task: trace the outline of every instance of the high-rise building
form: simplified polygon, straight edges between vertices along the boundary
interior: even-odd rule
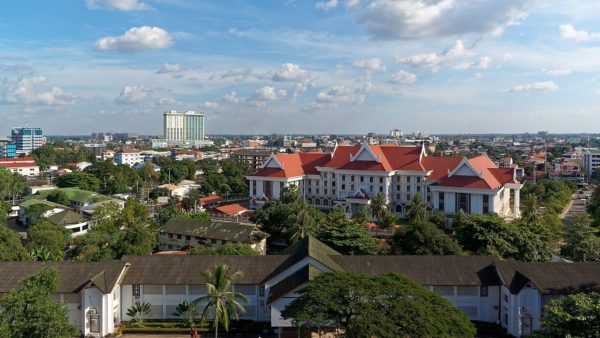
[[[204,114],[191,111],[182,112],[170,111],[164,112],[164,136],[167,143],[171,145],[201,145],[205,143],[204,138]]]
[[[12,158],[16,157],[16,144],[8,141],[1,140],[0,143],[0,158]]]
[[[21,153],[28,154],[33,150],[42,146],[45,144],[45,138],[41,128],[27,127],[20,128],[12,128],[11,134],[12,142],[16,144],[16,152]]]

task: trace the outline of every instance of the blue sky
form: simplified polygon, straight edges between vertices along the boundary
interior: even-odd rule
[[[199,110],[207,113],[207,133],[255,134],[270,133],[349,133],[386,132],[392,128],[433,133],[507,133],[544,130],[552,132],[600,132],[600,2],[581,0],[563,2],[544,0],[314,0],[206,1],[177,0],[27,0],[3,2],[0,6],[0,134],[7,134],[12,126],[27,124],[43,127],[47,134],[85,134],[95,131],[127,131],[160,135],[163,110]]]

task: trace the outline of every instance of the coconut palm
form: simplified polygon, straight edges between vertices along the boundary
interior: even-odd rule
[[[142,303],[137,303],[135,304],[126,311],[127,316],[131,317],[133,321],[142,325],[144,324],[144,318],[148,316],[151,312],[150,307],[152,306],[148,303],[144,302]]]
[[[291,227],[291,233],[290,240],[292,243],[296,243],[303,238],[313,233],[315,228],[315,221],[313,217],[310,213],[308,206],[303,202],[297,209],[294,214],[290,215]]]
[[[372,199],[371,197],[370,208],[371,215],[377,219],[377,223],[381,225],[381,221],[385,218],[387,209],[387,204],[385,198],[385,196],[381,193],[377,193]]]
[[[242,277],[243,273],[240,271],[231,274],[227,265],[223,264],[215,265],[212,270],[205,270],[202,275],[206,281],[207,295],[195,300],[191,303],[195,306],[199,303],[207,302],[201,315],[202,322],[206,318],[208,314],[213,314],[213,322],[215,330],[215,338],[218,338],[218,328],[220,324],[228,332],[230,317],[239,320],[239,313],[244,313],[245,309],[240,303],[247,303],[248,299],[243,294],[232,291],[232,287],[236,280]]]
[[[541,214],[536,194],[529,193],[526,197],[522,204],[521,209],[521,218],[525,221],[532,224],[540,224],[542,219],[542,214]]]
[[[186,324],[186,325],[191,327],[194,323],[194,319],[199,315],[195,305],[186,301],[184,301],[176,306],[175,312],[171,315],[182,318]]]
[[[423,222],[427,220],[428,213],[427,208],[425,204],[422,200],[420,194],[415,194],[411,200],[411,201],[407,207],[407,215],[410,222],[414,224],[418,224]]]

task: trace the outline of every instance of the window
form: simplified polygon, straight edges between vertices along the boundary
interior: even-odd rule
[[[439,195],[439,205],[438,209],[440,210],[444,210],[444,196],[445,196],[444,192],[440,192],[438,193]]]
[[[189,241],[191,240],[191,236],[186,236],[186,240]]]
[[[380,177],[379,180],[380,183],[383,183],[383,177]]]
[[[355,181],[355,177],[356,176],[352,175],[349,177],[351,178],[351,182],[354,182]]]
[[[345,175],[342,175],[341,177],[342,181],[345,181]]]
[[[372,183],[373,183],[373,177],[369,177],[369,182]]]
[[[189,285],[188,287],[190,296],[191,295],[203,295],[207,294],[207,290],[206,285]]]
[[[239,284],[235,284],[234,287],[234,291],[237,292],[241,293],[245,295],[256,295],[256,285],[249,285]]]
[[[166,285],[165,287],[167,296],[168,295],[185,295],[186,293],[186,289],[185,285]]]
[[[488,297],[488,286],[486,286],[482,285],[480,288],[480,296],[483,297]]]
[[[160,295],[163,293],[163,289],[162,285],[143,285],[143,290],[144,294]]]
[[[509,299],[508,295],[506,293],[504,296],[504,302],[507,303],[508,303]]]
[[[457,295],[460,296],[478,296],[478,287],[476,286],[458,286],[457,289]]]
[[[351,186],[351,191],[355,191],[355,186],[353,183]]]
[[[133,284],[132,289],[132,293],[134,297],[139,297],[140,295],[140,285],[138,284]]]
[[[484,214],[489,213],[489,196],[487,195],[483,195],[483,212]]]
[[[411,177],[409,176],[406,177],[406,182],[409,183],[411,182]]]
[[[433,286],[433,292],[435,292],[441,295],[446,296],[454,296],[454,286]]]
[[[259,291],[259,295],[260,297],[264,297],[265,293],[265,289],[264,285],[261,285]]]
[[[420,183],[421,179],[421,177],[416,177],[416,182],[419,183]]]
[[[361,183],[364,182],[364,176],[360,176],[360,181]]]
[[[408,192],[412,191],[411,190],[410,188],[412,187],[409,185],[407,185],[406,190]]]
[[[179,235],[178,233],[177,238],[178,239],[182,239],[182,235]]]
[[[345,184],[342,184],[341,189],[342,191],[345,190]]]
[[[381,185],[379,188],[379,192],[383,192],[383,188]]]

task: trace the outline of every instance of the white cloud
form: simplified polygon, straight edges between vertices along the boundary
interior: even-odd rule
[[[457,40],[453,46],[442,53],[441,54],[431,53],[418,54],[401,58],[396,58],[396,63],[401,64],[405,64],[415,68],[418,68],[437,72],[443,63],[460,59],[475,56],[474,52],[466,48],[461,40]]]
[[[572,74],[572,70],[570,69],[553,69],[549,70],[544,70],[544,73],[549,76],[554,77],[556,77],[568,75]]]
[[[209,109],[215,109],[219,106],[217,102],[211,101],[206,101],[200,105],[201,107]]]
[[[391,77],[390,81],[400,84],[408,84],[413,83],[417,81],[417,77],[415,74],[401,70],[395,74]]]
[[[330,0],[326,1],[320,1],[316,3],[315,8],[318,9],[324,10],[326,11],[337,7],[340,1],[336,0]],[[348,8],[352,8],[357,6],[360,2],[362,0],[342,0],[344,7]]]
[[[232,92],[225,94],[221,100],[224,102],[226,102],[232,104],[237,104],[238,102],[237,92],[233,91]]]
[[[251,101],[273,101],[282,99],[287,96],[287,92],[281,89],[276,91],[275,87],[268,86],[264,86],[256,90],[255,94],[248,99]]]
[[[125,86],[119,95],[115,100],[116,103],[121,104],[128,105],[141,103],[146,97],[148,91],[142,86]]]
[[[538,82],[522,85],[517,85],[513,87],[506,90],[506,91],[511,92],[517,92],[540,91],[551,91],[556,90],[560,87],[555,82],[551,81],[541,81],[543,82]]]
[[[141,27],[135,27],[131,28],[121,36],[110,36],[99,39],[94,45],[94,49],[98,51],[135,52],[153,49],[160,49],[168,47],[172,43],[172,39],[168,32],[158,27],[143,26]]]
[[[371,91],[373,86],[369,81],[358,88],[353,88],[347,85],[340,85],[332,86],[326,89],[321,90],[317,95],[315,102],[319,104],[327,104],[334,105],[346,103],[345,104],[353,103],[360,104],[364,102],[367,94]]]
[[[352,65],[356,68],[363,69],[371,71],[382,71],[386,69],[386,67],[384,63],[379,58],[375,57],[376,58],[363,59],[354,61]]]
[[[298,81],[306,78],[310,75],[306,70],[302,69],[299,65],[290,63],[286,63],[280,66],[280,67],[271,77],[272,80],[278,82],[290,81],[291,82]]]
[[[56,86],[53,86],[47,90],[44,90],[46,79],[41,76],[24,78],[13,86],[6,86],[6,93],[2,101],[13,104],[21,104],[47,106],[63,106],[73,104],[75,99],[75,96],[62,90],[62,89]]]
[[[145,3],[138,0],[85,0],[88,9],[114,9],[123,11],[144,10],[148,10],[152,8]]]
[[[600,33],[596,32],[594,33],[590,33],[584,30],[576,30],[574,26],[570,24],[564,24],[559,26],[560,36],[564,39],[568,39],[578,41],[584,41],[595,40],[600,39]]]
[[[180,72],[184,69],[178,64],[175,64],[163,63],[157,73],[175,73]]]
[[[172,98],[160,98],[156,103],[156,105],[162,105],[169,106],[180,105],[183,103],[180,101],[176,100]]]
[[[483,56],[478,59],[479,60],[464,62],[460,63],[453,68],[460,69],[476,69],[481,70],[486,69],[490,66],[492,58],[488,56]]]
[[[508,1],[488,0],[470,1],[448,0],[372,0],[360,17],[359,22],[375,37],[385,39],[413,39],[423,37],[455,36],[472,33],[499,35],[506,27],[517,24],[527,16],[527,11],[534,0],[518,0]]]

